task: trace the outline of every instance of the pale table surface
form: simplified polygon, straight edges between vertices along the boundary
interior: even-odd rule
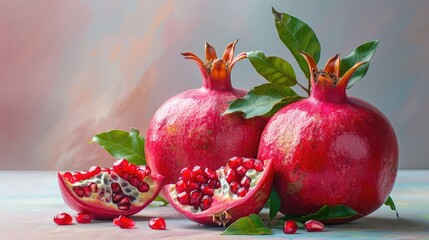
[[[90,224],[75,224],[67,226],[57,226],[52,219],[55,214],[65,211],[75,215],[74,211],[64,204],[57,185],[56,172],[18,171],[0,171],[0,240],[13,239],[124,239],[132,240],[137,239],[267,239],[429,239],[429,170],[404,170],[399,172],[396,184],[391,195],[395,202],[399,211],[400,218],[396,217],[395,213],[385,205],[371,215],[348,224],[327,226],[325,232],[309,233],[301,229],[297,235],[285,235],[280,229],[274,229],[274,235],[256,236],[229,236],[221,235],[223,228],[201,226],[183,218],[170,207],[148,207],[132,218],[136,221],[136,229],[121,229],[113,225],[111,221],[96,221]],[[151,230],[147,225],[150,218],[163,216],[166,220],[168,229],[164,231]],[[265,217],[268,209],[264,209],[260,216]]]

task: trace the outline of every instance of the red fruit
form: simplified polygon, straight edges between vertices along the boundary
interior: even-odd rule
[[[112,169],[104,169],[97,167],[91,167],[87,174],[83,174],[79,172],[72,174],[68,172],[62,173],[58,173],[58,180],[63,198],[67,205],[78,212],[85,212],[92,215],[94,219],[111,219],[120,215],[128,216],[136,213],[140,211],[150,203],[159,193],[163,185],[164,177],[157,174],[147,174],[150,170],[144,166],[137,166],[128,162],[127,160],[121,159],[114,163]],[[146,173],[141,175],[140,171],[144,171]],[[82,177],[87,175],[87,179]]]
[[[92,221],[92,217],[90,213],[82,212],[83,213],[78,213],[75,217],[76,221],[79,223],[90,223]]]
[[[217,170],[215,179],[209,178],[210,174],[204,174],[205,181],[198,190],[191,189],[190,186],[193,181],[197,181],[196,178],[191,178],[183,190],[182,184],[169,184],[164,187],[167,194],[166,199],[177,211],[187,218],[198,223],[206,225],[227,225],[242,217],[251,214],[257,214],[264,206],[270,194],[274,172],[272,160],[267,160],[262,162],[264,164],[261,171],[257,171],[253,168],[247,170],[244,177],[240,177],[236,173],[232,183],[226,181],[226,173],[230,173],[235,171],[244,165],[240,165],[234,170],[228,165]],[[239,182],[242,178],[246,179],[245,186],[241,186]],[[178,179],[178,183],[183,183],[183,175]],[[210,172],[214,170],[210,169],[203,172]],[[209,184],[214,181],[218,184]],[[180,186],[180,191],[177,187]]]
[[[217,169],[226,164],[227,159],[236,156],[256,157],[260,136],[266,123],[266,118],[243,119],[242,114],[223,114],[228,107],[228,103],[246,94],[245,90],[233,88],[230,78],[231,71],[236,62],[246,57],[246,53],[241,53],[234,58],[235,41],[227,46],[222,58],[217,58],[215,49],[206,42],[206,59],[202,60],[192,53],[188,52],[182,53],[186,59],[192,59],[197,63],[203,77],[203,86],[198,89],[193,89],[172,97],[161,106],[154,115],[147,131],[145,146],[145,152],[148,165],[154,171],[166,177],[166,183],[174,183],[180,176],[180,170],[189,166],[200,166],[206,168]]]
[[[72,224],[73,219],[72,218],[70,215],[64,212],[62,213],[58,213],[60,214],[55,215],[53,219],[56,224],[61,225],[68,225]]]
[[[393,187],[398,167],[398,143],[393,129],[387,118],[378,110],[366,102],[356,98],[347,97],[346,92],[347,84],[352,74],[362,63],[358,63],[339,78],[340,66],[340,60],[338,55],[330,59],[326,65],[324,71],[318,70],[313,59],[308,55],[303,53],[310,67],[312,88],[310,97],[287,105],[273,116],[267,125],[261,138],[258,155],[258,159],[272,159],[274,163],[275,175],[274,186],[281,198],[281,205],[280,212],[286,215],[302,216],[316,212],[324,205],[332,205],[345,204],[361,214],[352,218],[334,220],[329,222],[347,222],[369,214],[379,208],[385,202]]]
[[[121,228],[130,229],[135,227],[135,223],[132,219],[121,215],[122,216],[117,217],[113,219],[113,224],[119,226]]]
[[[324,225],[323,223],[316,220],[309,220],[305,222],[305,229],[309,232],[319,232],[324,230]]]
[[[149,223],[148,224],[150,228],[157,230],[165,230],[166,228],[166,224],[164,218],[160,217],[161,218],[154,218],[150,219]]]
[[[298,228],[298,226],[296,222],[292,220],[287,220],[285,223],[283,230],[284,233],[287,234],[292,234],[296,233],[296,232]]]

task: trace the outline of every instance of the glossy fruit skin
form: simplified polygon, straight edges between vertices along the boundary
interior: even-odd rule
[[[53,219],[56,224],[61,225],[68,225],[72,224],[73,219],[72,218],[68,213],[62,212],[64,213],[60,213],[56,215],[55,215]]]
[[[216,226],[227,226],[240,218],[252,214],[257,214],[261,211],[268,199],[271,191],[274,174],[273,163],[271,160],[267,160],[262,163],[264,163],[263,170],[258,180],[253,183],[244,197],[231,196],[230,189],[224,185],[215,191],[210,208],[203,211],[194,212],[185,207],[180,204],[172,192],[175,192],[175,184],[169,184],[165,186],[166,199],[180,214],[194,222],[205,225]],[[223,176],[226,168],[222,167],[216,171],[223,184],[228,184]]]
[[[166,226],[165,219],[161,217],[159,218],[154,218],[150,219],[148,224],[151,229],[158,230],[165,230],[166,228]]]
[[[128,188],[132,188],[131,184],[126,180],[118,176],[118,171],[114,169],[119,162],[128,162],[124,159],[120,160],[116,161],[111,169],[103,169],[95,175],[87,179],[82,180],[88,185],[90,183],[99,181],[96,191],[91,192],[90,196],[86,197],[80,197],[73,191],[73,187],[82,183],[79,181],[73,181],[68,178],[69,172],[59,172],[57,176],[60,189],[63,199],[68,206],[78,212],[86,212],[92,215],[93,219],[112,219],[120,215],[129,216],[138,213],[154,200],[161,190],[164,184],[164,177],[157,174],[151,173],[140,180],[150,182],[150,188],[145,193],[138,192],[137,200],[131,201],[129,207],[125,210],[118,209],[118,206],[111,201],[105,201],[106,197],[101,196],[101,190],[103,189],[111,191],[110,194],[112,197],[114,193],[110,187],[113,182],[117,183],[122,182],[128,182]],[[107,180],[109,186],[102,187],[100,184],[104,184],[104,181],[100,181],[101,179]],[[113,177],[118,180],[113,181]],[[144,166],[138,166],[144,168]]]
[[[377,109],[365,101],[347,96],[345,91],[346,83],[338,84],[334,86],[324,79],[316,82],[312,75],[312,91],[310,97],[288,105],[275,114],[270,120],[262,135],[258,155],[258,159],[273,159],[275,172],[274,187],[281,197],[281,205],[280,212],[284,214],[301,216],[313,213],[320,209],[323,205],[330,205],[345,204],[361,214],[352,218],[329,221],[331,223],[338,223],[350,221],[369,214],[379,208],[389,196],[395,182],[398,166],[398,144],[393,128],[386,117]]]
[[[157,173],[166,176],[166,183],[171,183],[177,180],[180,175],[180,170],[185,167],[198,166],[216,169],[226,164],[227,159],[234,156],[256,157],[259,139],[267,120],[263,118],[245,119],[239,114],[222,114],[227,108],[229,102],[245,95],[246,91],[231,86],[230,72],[234,63],[247,55],[243,53],[232,59],[235,41],[228,46],[223,59],[218,59],[214,50],[210,45],[206,44],[206,57],[207,63],[203,63],[200,59],[191,53],[182,53],[186,57],[194,60],[198,63],[203,79],[203,86],[198,89],[192,89],[174,96],[164,103],[155,113],[149,125],[146,136],[145,151],[148,166]],[[211,63],[211,71],[206,68],[208,63]]]

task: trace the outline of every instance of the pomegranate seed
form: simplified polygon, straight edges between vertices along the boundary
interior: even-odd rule
[[[76,180],[74,181],[81,181],[82,179],[82,174],[79,172],[75,172],[72,174],[74,179]]]
[[[90,177],[92,177],[100,173],[101,172],[101,168],[98,166],[91,166],[88,171],[90,175]]]
[[[131,208],[131,204],[130,199],[128,196],[125,196],[117,203],[118,207],[119,210],[123,210],[125,211],[130,209]]]
[[[202,193],[200,191],[196,190],[195,190],[191,192],[190,193],[190,205],[195,206],[197,206],[199,204],[202,197]]]
[[[166,228],[166,224],[164,218],[160,217],[161,218],[154,218],[150,219],[149,223],[148,224],[150,228],[157,230],[165,230]]]
[[[61,225],[68,225],[72,224],[73,219],[72,218],[70,215],[64,212],[63,212],[56,215],[55,215],[53,219],[56,224]]]
[[[296,233],[296,232],[298,228],[298,226],[296,222],[292,220],[287,220],[285,223],[283,230],[284,233],[287,234],[292,234]]]
[[[182,193],[182,192],[186,191],[186,187],[187,187],[185,182],[182,180],[181,180],[177,182],[176,185],[176,190],[178,193]]]
[[[127,169],[129,165],[129,162],[125,159],[121,159],[119,160],[118,160],[114,163],[112,167],[115,172],[117,172],[117,173],[122,171],[123,170]]]
[[[251,158],[245,158],[243,161],[243,166],[247,168],[248,169],[253,169],[254,167],[254,162],[255,160]]]
[[[234,183],[233,181],[230,185],[231,193],[232,191],[235,195],[241,187],[239,183],[234,181]]]
[[[149,166],[140,166],[140,169],[145,171],[146,175],[146,176],[151,174],[151,170]]]
[[[128,173],[124,172],[120,172],[120,177],[123,179],[128,181],[130,176]],[[118,174],[119,176],[119,173]]]
[[[188,168],[184,168],[183,170],[182,168],[181,175],[182,179],[186,181],[192,180],[193,178],[193,174],[192,170],[191,170]]]
[[[113,193],[122,192],[122,190],[119,184],[120,183],[115,182],[113,183],[111,183],[111,188]]]
[[[230,183],[234,181],[236,177],[236,172],[232,169],[228,169],[226,173],[226,176],[225,177],[228,183]]]
[[[92,221],[92,217],[90,213],[84,212],[80,212],[82,213],[78,213],[75,217],[76,221],[79,223],[90,223]]]
[[[212,188],[216,189],[220,187],[220,182],[217,180],[209,180],[208,183],[208,185]]]
[[[113,219],[113,224],[117,226],[119,226],[119,217],[117,217]]]
[[[214,189],[210,187],[206,184],[203,184],[201,187],[201,192],[205,195],[211,196],[210,197],[214,195]]]
[[[111,192],[107,191],[105,191],[104,199],[106,202],[110,202],[111,200],[112,195]]]
[[[136,174],[136,173],[138,169],[137,169],[138,167],[134,164],[129,164],[127,169],[126,169],[130,175],[132,175]]]
[[[113,220],[113,223],[118,226],[122,228],[129,229],[133,228],[135,227],[135,223],[132,219],[121,215],[116,219]]]
[[[239,188],[237,192],[237,196],[242,197],[243,197],[247,194],[248,190],[247,188],[242,187],[240,188]]]
[[[141,182],[138,178],[137,176],[131,176],[129,179],[129,183],[133,186],[138,188],[140,186]]]
[[[189,198],[189,197],[186,192],[181,192],[183,193],[178,194],[177,198],[180,204],[184,205],[188,205],[190,203]]]
[[[98,188],[98,185],[96,183],[92,182],[91,181],[90,185],[89,185],[93,193],[94,191],[94,193],[97,192]]]
[[[78,186],[74,186],[76,187],[73,187],[73,191],[81,198],[84,196],[84,192],[82,188],[83,187]]]
[[[90,196],[92,191],[90,187],[91,186],[84,186],[82,187],[83,189],[83,193],[85,197],[89,197]]]
[[[113,203],[117,203],[125,196],[121,193],[113,193],[112,196],[112,201]]]
[[[89,173],[86,171],[80,171],[81,175],[81,179],[83,180],[87,179],[91,177]]]
[[[200,188],[201,184],[196,182],[191,182],[191,181],[187,183],[188,187],[188,190],[191,191],[196,190]]]
[[[212,199],[208,196],[207,195],[203,197],[200,204],[200,207],[202,211],[206,210],[206,209],[210,208],[210,207],[212,203]]]
[[[216,171],[215,171],[210,168],[205,168],[204,172],[208,179],[217,179],[217,176]]]
[[[66,180],[71,183],[74,183],[75,181],[73,176],[72,173],[68,172],[65,172],[63,175]]]
[[[196,180],[197,181],[202,184],[203,183],[207,182],[206,181],[205,177],[203,175],[199,175],[195,178]]]
[[[139,191],[144,193],[149,191],[150,187],[149,187],[148,183],[144,182],[142,182],[140,186],[138,188]]]
[[[243,187],[247,188],[249,187],[251,182],[251,178],[247,176],[244,176],[240,182],[240,185]]]
[[[263,171],[263,169],[264,163],[260,160],[256,159],[254,162],[254,169],[259,172],[262,171]]]
[[[323,231],[324,229],[324,224],[316,220],[309,220],[305,222],[305,227],[308,232],[316,232]]]
[[[242,166],[238,166],[240,167],[237,167],[236,171],[237,175],[241,177],[245,175],[247,171],[248,170],[244,167]]]
[[[109,175],[111,173],[111,169],[109,168],[101,168],[101,171],[104,172],[108,173]]]
[[[244,160],[240,157],[234,157],[230,159],[229,158],[229,162],[228,164],[231,169],[235,169],[241,165],[242,164],[242,160]]]
[[[139,169],[136,173],[137,177],[140,179],[144,179],[147,175],[145,170],[141,169]]]
[[[192,171],[194,177],[199,176],[197,175],[202,175],[203,173],[203,171],[200,166],[195,166]]]

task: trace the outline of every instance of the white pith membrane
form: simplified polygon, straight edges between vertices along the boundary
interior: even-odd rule
[[[228,204],[223,205],[227,207],[237,200],[245,199],[247,195],[253,194],[253,191],[259,183],[261,181],[266,165],[264,165],[264,170],[259,172],[254,169],[249,169],[244,176],[248,176],[251,180],[248,193],[244,197],[240,197],[236,194],[231,191],[230,186],[225,177],[225,168],[221,168],[216,171],[221,187],[217,189],[214,189],[214,194],[212,198],[212,202],[211,206],[207,209],[203,211],[201,211],[200,207],[196,207],[188,205],[183,205],[179,203],[178,198],[179,193],[176,190],[176,184],[170,184],[167,190],[169,195],[170,195],[176,206],[180,206],[183,210],[188,211],[194,213],[198,213],[206,211],[211,209],[218,202],[223,202]],[[222,210],[228,210],[227,208]]]
[[[123,179],[115,172],[111,170],[111,173],[106,172],[102,172],[88,179],[83,180],[73,183],[71,183],[65,179],[66,184],[71,193],[75,195],[78,198],[83,199],[88,202],[104,201],[107,206],[120,210],[115,202],[113,204],[112,197],[113,192],[110,184],[115,183],[115,182],[119,184],[124,194],[129,196],[132,204],[138,207],[143,205],[154,196],[154,189],[159,188],[153,184],[155,184],[152,177],[150,175],[145,177],[143,181],[147,183],[150,187],[148,191],[143,193],[139,191],[136,187],[132,186],[129,182]],[[96,183],[98,188],[96,192],[91,192],[90,197],[80,197],[74,192],[73,187],[78,186],[89,186],[92,182]],[[104,189],[104,196],[100,196],[100,194]],[[110,202],[105,201],[110,198]]]

